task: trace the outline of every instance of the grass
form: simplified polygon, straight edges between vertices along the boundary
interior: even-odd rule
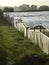
[[[49,37],[49,31],[45,31],[45,33],[44,34]]]
[[[42,50],[36,45],[34,44],[36,43],[32,43],[29,39],[25,38],[24,39],[23,33],[20,32],[16,29],[9,23],[7,22],[9,21],[7,21],[3,18],[4,19],[0,18],[0,47],[6,51],[8,55],[11,55],[9,56],[10,58],[11,59],[14,61],[15,60],[21,60],[23,56],[24,57],[26,55],[33,55],[31,54],[43,55],[44,54]],[[9,60],[9,62],[10,61],[12,60]]]

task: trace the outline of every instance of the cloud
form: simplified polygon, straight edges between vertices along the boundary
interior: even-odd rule
[[[0,6],[18,6],[23,4],[27,4],[31,5],[34,4],[38,6],[43,5],[49,5],[49,0],[0,0]]]

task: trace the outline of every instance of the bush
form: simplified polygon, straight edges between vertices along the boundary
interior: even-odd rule
[[[3,13],[0,9],[0,18],[3,17]]]
[[[13,65],[49,65],[49,58],[46,57],[46,55],[42,55],[41,57],[41,55],[33,54],[31,55],[26,55],[20,60],[22,61],[15,61],[17,62]]]
[[[4,51],[1,47],[0,49],[0,65],[6,65],[7,63],[7,55],[6,51]]]

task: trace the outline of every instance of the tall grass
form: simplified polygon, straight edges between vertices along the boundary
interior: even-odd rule
[[[26,38],[24,38],[23,33],[19,32],[17,29],[14,28],[10,23],[8,23],[4,18],[0,18],[0,47],[6,51],[5,55],[7,53],[7,57],[3,54],[5,56],[6,59],[8,56],[10,59],[7,59],[7,63],[9,61],[12,62],[13,61],[14,62],[21,60],[25,55],[32,55],[32,54],[36,54],[36,55],[43,55],[44,54],[43,51],[38,47],[38,45],[35,45],[36,44],[31,42],[29,39]],[[12,59],[10,60],[10,59]],[[1,56],[1,55],[0,55]],[[2,58],[3,59],[3,58]],[[2,61],[2,60],[1,61]],[[12,60],[12,61],[11,61]]]

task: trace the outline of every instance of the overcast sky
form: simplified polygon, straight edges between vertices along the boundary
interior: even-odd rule
[[[0,0],[0,6],[18,6],[23,4],[27,4],[32,5],[33,4],[38,6],[43,5],[48,5],[49,7],[49,0]]]

